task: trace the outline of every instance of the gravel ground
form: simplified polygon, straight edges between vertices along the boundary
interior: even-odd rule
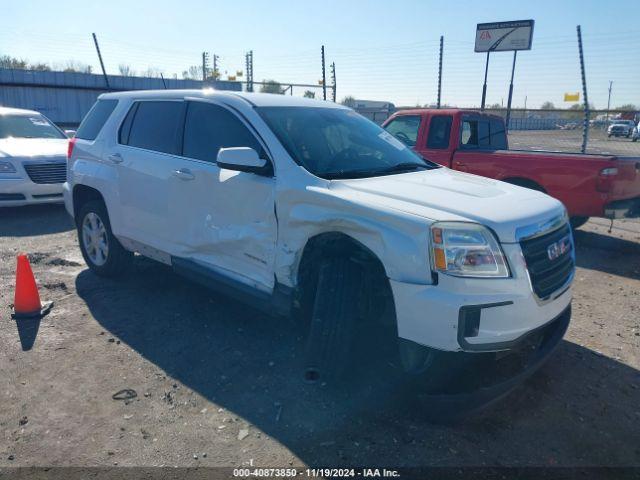
[[[582,141],[582,129],[575,130],[511,130],[508,135],[509,147],[513,149],[559,151],[564,152],[580,152]],[[607,137],[606,132],[596,129],[590,129],[587,148],[587,153],[618,155],[640,157],[640,142],[632,142],[631,138],[621,137]]]
[[[578,270],[575,285],[574,315],[567,336],[545,366],[523,385],[486,410],[455,424],[432,424],[424,417],[426,406],[418,396],[365,377],[347,392],[302,383],[298,364],[304,331],[290,320],[271,318],[181,279],[162,266],[138,257],[128,277],[114,282],[95,277],[83,263],[69,217],[60,206],[0,210],[0,369],[3,381],[0,396],[0,466],[265,466],[278,467],[311,465],[478,466],[640,466],[640,222],[618,221],[610,234],[606,220],[591,221],[576,233]],[[29,251],[43,300],[55,300],[54,310],[39,323],[10,320],[16,253]],[[112,396],[123,389],[133,389],[138,396],[129,400],[114,400]]]

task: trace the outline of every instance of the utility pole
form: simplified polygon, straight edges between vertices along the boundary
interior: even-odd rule
[[[325,50],[324,45],[322,45],[321,50],[322,75],[323,98],[326,102],[326,84],[325,63]]]
[[[587,94],[587,90],[585,69],[584,60],[582,39],[581,30],[581,26],[577,24],[577,32],[581,73],[581,77],[583,90],[584,104],[583,138],[581,150],[582,153],[586,153],[586,151],[588,140],[589,116],[590,116],[588,99]]]
[[[217,81],[219,78],[218,64],[219,56],[215,54],[213,56],[213,75],[214,81]]]
[[[202,81],[205,82],[207,77],[208,62],[209,54],[206,52],[202,52]]]
[[[245,54],[246,78],[246,84],[247,92],[253,92],[253,51],[250,51]]]
[[[331,67],[332,82],[333,88],[333,102],[335,103],[337,98],[336,89],[336,77],[335,66],[335,62],[332,62]]]
[[[443,36],[441,36],[440,39],[439,60],[438,81],[437,108],[440,109],[441,107],[441,97],[442,77],[443,55]]]
[[[606,122],[605,126],[608,127],[609,113],[610,108],[610,104],[612,88],[613,81],[610,81],[609,83],[608,96],[607,109],[606,118]]]
[[[487,53],[485,71],[484,81],[482,93],[481,107],[481,111],[485,109],[485,105],[487,86],[487,81],[489,62],[490,55],[490,51],[487,51]]]
[[[92,33],[93,38],[99,61],[103,74],[105,82],[107,89],[110,89],[109,81],[106,72],[100,50],[96,35],[95,33]]]
[[[509,123],[511,115],[511,110],[513,91],[513,84],[514,76],[516,61],[517,54],[517,50],[514,50],[510,84],[509,89],[507,106],[506,121],[506,130],[508,131],[509,127]]]

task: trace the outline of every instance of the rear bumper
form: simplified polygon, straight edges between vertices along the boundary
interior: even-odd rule
[[[640,217],[640,197],[636,197],[638,198],[615,201],[604,206],[605,218],[615,219],[632,218],[636,218]]]
[[[62,184],[37,184],[28,179],[18,178],[12,178],[10,179],[0,179],[0,207],[14,207],[34,204],[53,203],[60,203],[64,200],[62,192]]]

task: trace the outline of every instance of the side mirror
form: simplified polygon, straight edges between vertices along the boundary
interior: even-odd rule
[[[67,137],[71,138],[75,137],[76,133],[76,130],[66,129],[68,130],[64,130],[64,132],[67,136]]]
[[[217,164],[222,168],[232,170],[256,173],[263,173],[268,164],[267,160],[260,158],[258,154],[254,149],[247,147],[233,147],[231,148],[221,148],[218,153],[217,158]]]

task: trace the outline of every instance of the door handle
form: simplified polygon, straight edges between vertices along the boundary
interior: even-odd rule
[[[119,164],[123,162],[123,158],[119,153],[116,153],[108,155],[108,160],[115,164]]]
[[[188,181],[190,180],[194,180],[195,176],[194,175],[190,170],[186,168],[181,168],[183,169],[175,170],[173,171],[173,175],[182,180]]]

